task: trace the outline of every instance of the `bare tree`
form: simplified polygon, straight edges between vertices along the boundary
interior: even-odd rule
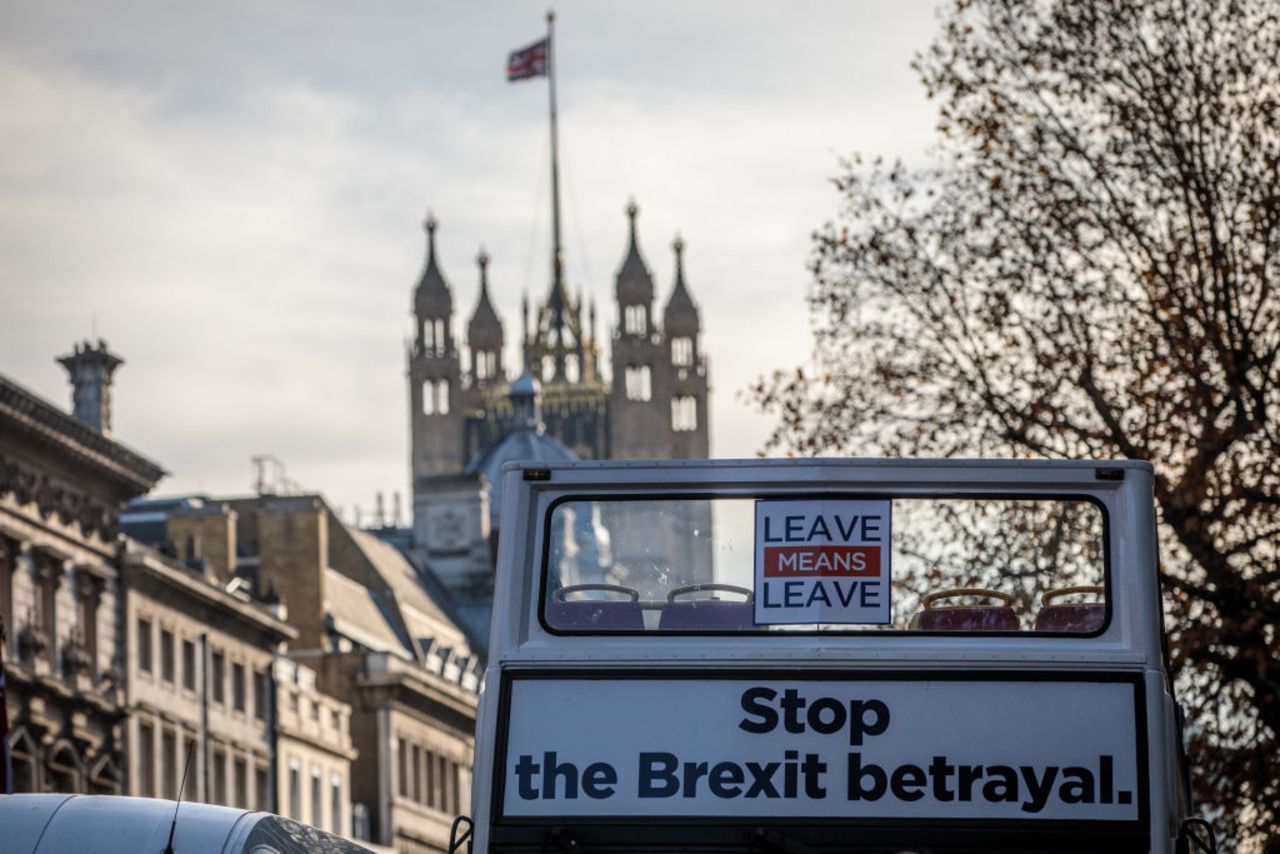
[[[780,418],[770,445],[801,453],[1122,457],[1152,460],[1157,469],[1164,577],[1174,623],[1173,652],[1190,718],[1199,796],[1220,808],[1220,822],[1246,840],[1280,834],[1280,301],[1280,7],[1272,0],[961,0],[946,14],[940,36],[916,64],[930,95],[940,101],[938,166],[922,172],[852,158],[834,181],[843,200],[840,216],[815,233],[812,295],[816,351],[809,367],[762,378],[752,391],[757,402]]]

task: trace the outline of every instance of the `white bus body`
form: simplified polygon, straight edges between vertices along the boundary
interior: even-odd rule
[[[478,724],[473,803],[475,852],[570,851],[1175,851],[1187,809],[1177,710],[1166,669],[1150,465],[1138,462],[812,460],[569,463],[505,468],[490,658]]]

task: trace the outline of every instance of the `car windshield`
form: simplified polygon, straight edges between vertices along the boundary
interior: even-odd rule
[[[547,629],[559,633],[830,631],[873,631],[1096,634],[1106,623],[1105,514],[1100,506],[1085,499],[821,496],[817,497],[652,497],[562,499],[554,504],[546,520],[542,617]]]

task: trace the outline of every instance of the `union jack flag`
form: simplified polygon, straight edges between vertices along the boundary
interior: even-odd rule
[[[550,38],[544,38],[524,48],[513,52],[509,55],[506,68],[506,75],[509,82],[541,76],[547,76],[549,68]]]

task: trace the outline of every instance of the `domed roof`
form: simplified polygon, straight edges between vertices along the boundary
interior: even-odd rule
[[[560,440],[546,433],[537,405],[540,389],[536,379],[527,371],[511,383],[510,396],[515,410],[514,427],[504,437],[481,451],[466,468],[466,474],[483,474],[488,482],[491,521],[496,527],[501,506],[502,468],[507,462],[564,462],[578,459],[577,455]]]

